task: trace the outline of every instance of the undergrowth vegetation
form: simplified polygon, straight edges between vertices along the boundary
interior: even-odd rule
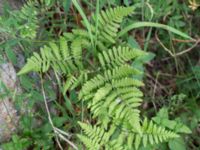
[[[20,10],[11,10],[5,1],[3,14],[0,18],[0,30],[1,40],[0,63],[12,62],[16,70],[22,90],[21,94],[8,89],[1,83],[0,87],[2,92],[0,96],[2,100],[6,96],[11,98],[20,116],[18,130],[9,141],[1,144],[1,148],[7,150],[35,150],[39,149],[50,150],[58,149],[115,150],[169,150],[198,150],[200,146],[199,138],[200,130],[199,126],[200,116],[199,102],[200,76],[200,70],[199,52],[194,50],[198,48],[199,41],[198,36],[199,30],[198,25],[199,5],[197,1],[153,0],[141,0],[125,1],[113,0],[108,1],[102,0],[91,1],[85,0],[81,1],[71,0],[33,0],[25,3]]]

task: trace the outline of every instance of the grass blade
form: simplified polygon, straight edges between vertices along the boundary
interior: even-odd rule
[[[86,16],[81,7],[77,1],[78,0],[72,0],[73,3],[76,8],[80,14],[83,19],[84,22],[86,26],[89,33],[89,34],[91,41],[93,47],[94,47],[94,43],[92,34],[90,24]]]
[[[129,31],[136,28],[147,27],[154,27],[164,29],[169,31],[182,37],[192,40],[194,40],[193,38],[186,34],[174,28],[167,25],[157,23],[149,22],[137,22],[135,23],[134,23],[126,27],[119,32],[118,37],[120,37]]]

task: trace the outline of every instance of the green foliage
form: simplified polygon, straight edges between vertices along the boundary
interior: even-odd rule
[[[20,11],[14,11],[13,13],[5,12],[7,15],[3,17],[0,17],[0,26],[1,24],[0,32],[7,33],[10,35],[14,36],[14,37],[18,35],[23,38],[28,38],[32,39],[36,37],[37,30],[38,26],[37,11],[36,7],[34,6],[34,2],[28,1],[21,9]]]
[[[170,150],[186,150],[186,145],[183,139],[182,138],[179,138],[169,141],[169,146]]]
[[[83,69],[82,58],[82,49],[86,43],[88,41],[82,40],[79,38],[75,39],[69,46],[67,40],[63,37],[61,37],[59,41],[59,45],[58,45],[54,42],[50,42],[48,46],[44,46],[40,51],[41,55],[37,54],[39,53],[34,53],[32,57],[28,60],[27,65],[17,74],[23,74],[31,71],[35,71],[40,72],[38,71],[44,72],[48,71],[51,64],[51,67],[59,72],[66,73],[70,74],[69,73],[79,70],[77,69]]]
[[[174,54],[192,46],[193,38],[198,38],[199,28],[199,6],[193,5],[198,1],[150,0],[110,0],[84,1],[72,0],[28,0],[20,10],[12,10],[6,6],[0,20],[0,63],[4,63],[6,59],[14,64],[16,71],[20,69],[24,63],[23,59],[28,58],[25,65],[18,74],[23,92],[17,93],[10,90],[0,81],[0,98],[10,97],[18,110],[26,111],[20,116],[19,131],[8,143],[2,143],[0,147],[7,150],[36,149],[58,149],[58,145],[55,140],[56,136],[49,122],[44,105],[44,100],[39,81],[41,77],[49,107],[54,126],[65,132],[69,132],[70,136],[66,136],[67,140],[71,141],[80,149],[111,149],[169,150],[199,149],[200,144],[199,131],[200,113],[199,104],[200,74],[198,49],[193,49],[182,55],[171,58],[164,50],[168,49]],[[70,149],[67,143],[58,138],[64,148]],[[192,40],[181,40],[181,36]],[[155,115],[151,120],[147,121],[146,116],[149,118]]]
[[[12,141],[14,142],[10,143],[4,144],[2,148],[8,150],[18,150],[27,149],[29,146],[31,142],[27,139],[23,138],[25,139],[19,137],[15,135],[12,137]]]
[[[44,114],[44,111],[39,109],[35,114],[32,110],[34,106],[39,104],[39,103],[43,102],[43,97],[40,90],[35,89],[34,87],[36,84],[37,78],[32,80],[28,77],[28,76],[24,75],[20,77],[20,79],[21,87],[24,89],[23,94],[19,93],[13,93],[15,92],[8,90],[10,89],[2,89],[6,92],[4,96],[12,98],[14,94],[15,96],[15,103],[14,103],[17,110],[21,113],[18,130],[19,130],[20,134],[18,135],[13,135],[11,140],[9,142],[1,143],[1,148],[7,150],[20,150],[29,149],[34,146],[34,149],[41,149],[48,150],[53,148],[54,144],[53,140],[54,134],[52,130],[52,128],[48,122],[47,118]],[[46,81],[44,84],[45,88],[48,92],[46,93],[50,99],[50,100],[54,100],[55,98],[55,94],[53,90],[50,86],[50,83]],[[63,122],[61,121],[61,117],[57,116],[55,116],[53,121],[55,121],[57,126],[60,127]],[[24,99],[28,99],[28,100],[25,105],[24,103]],[[42,121],[41,125],[38,124],[38,121]],[[0,84],[0,89],[4,86]],[[24,113],[22,112],[25,111]]]
[[[126,7],[128,8],[122,7],[117,7],[113,9],[111,8],[105,11],[101,11],[100,14],[96,15],[95,14],[92,16],[92,20],[94,23],[98,21],[98,25],[96,29],[94,25],[91,25],[92,31],[97,34],[96,37],[98,39],[97,41],[97,45],[101,48],[102,45],[109,44],[107,45],[106,46],[107,49],[109,45],[112,44],[116,43],[117,41],[116,39],[118,30],[122,21],[123,17],[130,15],[132,12],[133,14],[134,7]],[[101,43],[102,42],[104,43]]]
[[[139,145],[142,144],[146,147],[148,143],[153,145],[156,144],[160,142],[166,141],[171,138],[176,138],[179,136],[178,135],[172,132],[168,131],[161,127],[159,127],[152,122],[152,121],[148,122],[146,118],[143,123],[142,128],[143,135],[138,134],[131,130],[127,130],[123,128],[122,132],[118,133],[118,128],[121,128],[118,126],[111,126],[110,129],[105,130],[104,128],[95,126],[87,125],[89,124],[80,123],[80,126],[83,128],[85,135],[78,135],[79,139],[90,149],[99,149],[103,147],[107,150],[113,149],[122,150],[126,150],[133,149],[133,147],[138,150]],[[114,139],[112,135],[116,137]]]
[[[117,37],[117,33],[123,18],[132,12],[134,7],[118,7],[116,8],[103,11],[97,16],[93,15],[93,20],[90,26],[95,40],[97,51],[96,53],[87,51],[94,48],[90,40],[90,36],[89,31],[80,29],[73,30],[72,33],[67,33],[57,41],[51,42],[40,50],[40,54],[34,52],[33,56],[29,58],[27,63],[18,74],[22,74],[34,71],[44,73],[48,71],[50,67],[56,72],[67,75],[68,79],[64,85],[63,95],[67,90],[74,89],[69,87],[74,84],[77,80],[79,81],[76,87],[80,85],[79,100],[83,101],[91,111],[93,118],[97,120],[96,125],[87,125],[81,122],[80,125],[84,130],[86,136],[78,134],[79,139],[83,142],[88,149],[97,149],[101,148],[110,149],[132,149],[134,146],[137,150],[142,140],[143,145],[146,147],[147,143],[154,144],[168,140],[179,136],[174,133],[156,125],[151,121],[148,123],[146,118],[143,122],[140,116],[140,111],[138,107],[141,105],[143,93],[138,88],[145,85],[139,80],[133,77],[142,73],[130,65],[130,63],[139,58],[148,55],[144,51],[132,48],[124,41],[120,42],[121,39]],[[92,60],[95,67],[89,66],[88,61],[84,59],[84,55],[88,56]],[[74,76],[86,76],[82,74],[83,71],[87,73],[87,78],[83,79],[82,77],[76,80]],[[96,20],[99,20],[99,24],[97,27],[94,25]]]
[[[169,120],[168,111],[168,109],[163,107],[157,114],[156,117],[153,117],[153,121],[160,125],[164,126],[162,127],[167,127],[167,128],[172,130],[173,131],[177,133],[183,133],[190,134],[191,132],[191,130],[185,125],[180,121],[180,118],[176,118],[175,120]]]

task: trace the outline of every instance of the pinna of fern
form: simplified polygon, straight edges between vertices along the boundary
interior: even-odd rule
[[[87,148],[92,150],[105,149],[110,149],[120,150],[138,148],[142,142],[145,147],[148,143],[153,144],[165,141],[169,139],[179,137],[176,134],[156,125],[151,120],[149,123],[146,119],[142,121],[139,108],[142,102],[142,98],[143,94],[139,88],[145,85],[139,80],[133,77],[136,75],[141,75],[140,71],[130,65],[134,60],[147,54],[146,52],[128,46],[128,44],[120,44],[119,39],[117,39],[117,33],[123,18],[132,13],[134,7],[115,7],[102,12],[97,16],[93,15],[92,18],[91,28],[97,40],[97,55],[88,51],[93,48],[90,43],[90,36],[86,29],[74,29],[71,33],[67,33],[56,42],[51,42],[40,50],[40,54],[35,52],[31,58],[29,58],[27,63],[18,74],[22,74],[34,71],[45,73],[51,68],[55,71],[67,76],[67,80],[64,86],[63,95],[68,90],[73,89],[78,86],[79,100],[84,102],[92,114],[93,119],[96,120],[96,124],[92,125],[87,125],[83,123],[79,123],[81,127],[84,131],[84,135],[78,134],[78,138],[84,143]],[[91,67],[84,58],[85,55],[89,55],[95,67]],[[95,28],[94,20],[99,20],[99,24],[97,28]]]

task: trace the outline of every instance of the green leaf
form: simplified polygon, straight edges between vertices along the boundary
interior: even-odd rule
[[[156,116],[157,117],[153,117],[153,121],[156,122],[156,123],[168,128],[176,132],[177,133],[183,133],[190,134],[191,132],[191,131],[187,126],[183,124],[180,118],[176,118],[175,120],[169,120],[168,117],[169,119],[168,113],[168,109],[165,107],[164,107],[160,109]]]
[[[127,6],[129,6],[129,0],[123,0],[124,4]]]
[[[133,77],[137,79],[142,80],[142,79],[144,76],[144,71],[145,69],[144,64],[148,62],[154,58],[155,56],[155,54],[149,52],[145,55],[139,56],[140,57],[136,58],[132,64],[132,67],[140,71],[142,74],[138,75],[134,75]]]
[[[54,117],[53,120],[55,126],[58,127],[62,127],[62,126],[67,120],[67,118],[63,117]]]
[[[162,125],[169,128],[169,129],[174,130],[175,130],[177,123],[177,122],[173,120],[163,119],[162,118],[161,125]]]
[[[163,118],[168,119],[169,118],[168,113],[168,109],[166,107],[162,107],[164,108],[161,108],[157,114],[157,116],[160,116],[158,117],[165,119]]]
[[[178,133],[184,133],[189,134],[193,132],[189,129],[191,128],[189,128],[185,125],[182,123],[181,118],[176,118],[175,120],[177,124],[176,123],[175,131]]]
[[[138,43],[133,37],[129,37],[128,39],[128,43],[131,47],[132,48],[141,49],[141,48]]]
[[[137,150],[138,149],[141,142],[141,136],[140,135],[136,135],[135,144],[135,149]]]
[[[186,126],[187,125],[182,124],[178,124],[180,125],[178,126],[176,132],[181,133],[191,134],[193,132],[190,130],[191,129]]]
[[[140,57],[136,58],[135,62],[138,61],[138,62],[142,62],[143,64],[151,61],[155,56],[155,54],[150,52],[149,51],[146,55],[138,56]]]
[[[177,139],[170,140],[168,144],[170,149],[171,150],[186,150],[186,146],[184,141],[183,138],[175,138]]]
[[[21,85],[24,89],[28,90],[32,89],[33,84],[31,78],[25,75],[21,76],[20,77],[20,81]]]
[[[51,0],[45,0],[46,7],[47,5],[48,7],[51,3]]]
[[[68,13],[69,10],[71,5],[71,0],[65,0],[63,3],[63,5],[65,13]]]
[[[5,50],[6,54],[8,58],[13,64],[17,64],[17,59],[16,55],[10,47],[7,47]]]

